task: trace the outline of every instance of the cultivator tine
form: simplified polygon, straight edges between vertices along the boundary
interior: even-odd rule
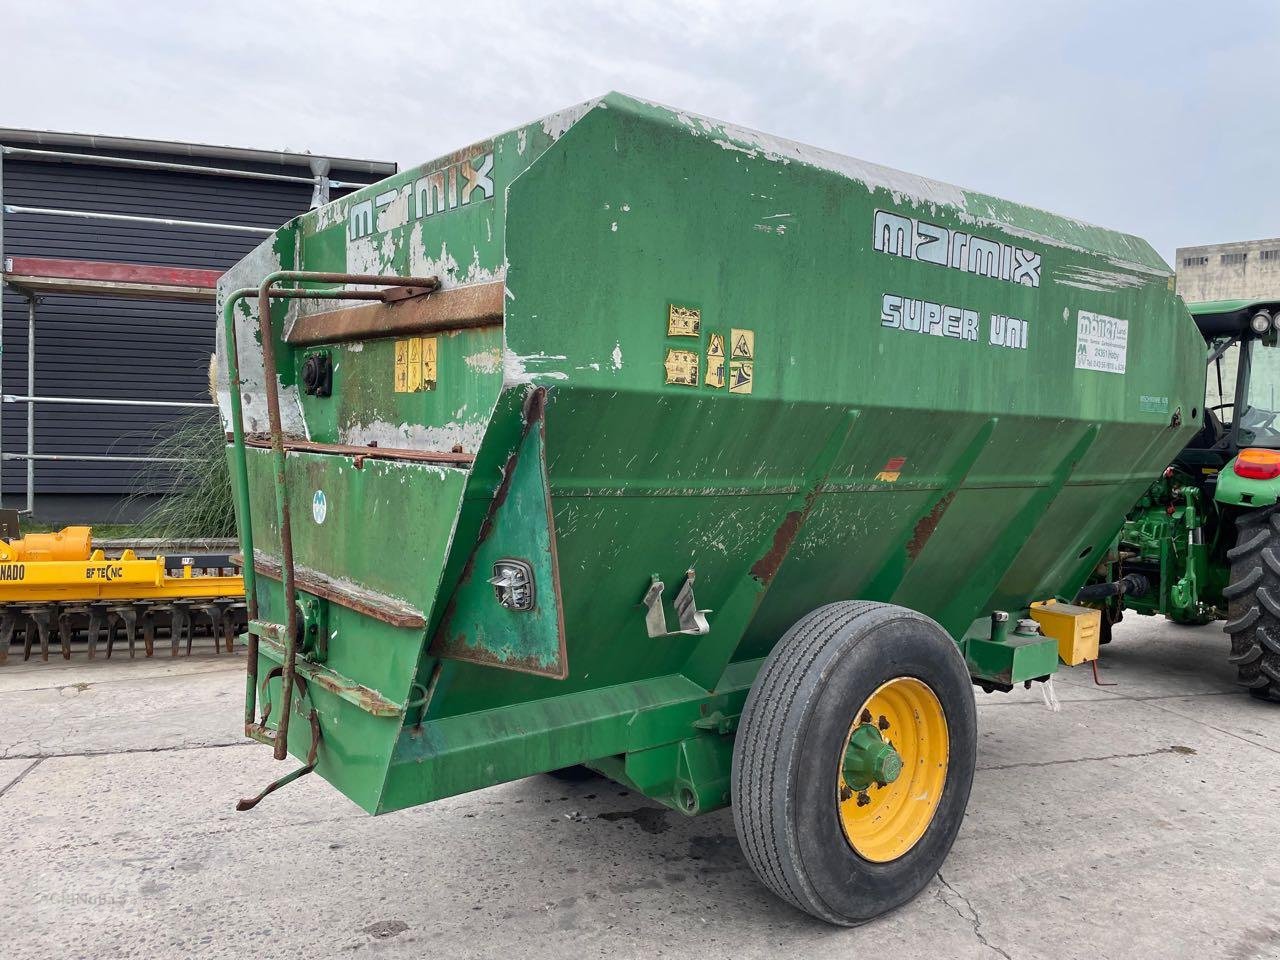
[[[87,634],[88,658],[93,660],[96,656],[97,647],[104,622],[104,616],[101,604],[90,604],[88,610],[88,617],[86,630]],[[110,649],[108,644],[107,656],[110,656]]]
[[[224,622],[226,631],[225,635],[226,651],[234,654],[237,636],[247,627],[247,617],[246,606],[243,601],[230,601],[227,606]]]
[[[191,651],[192,633],[192,627],[190,615],[190,604],[179,601],[175,601],[170,608],[171,624],[170,628],[171,650],[171,657],[178,657],[180,639],[185,635],[186,639],[186,652],[189,656]]]
[[[106,614],[106,656],[109,660],[112,656],[116,634],[116,629],[119,622],[119,617],[115,610],[108,610]]]
[[[221,652],[222,616],[222,609],[217,600],[197,605],[194,609],[209,619],[209,634],[212,640],[214,653]]]
[[[39,639],[41,660],[47,662],[49,658],[49,636],[50,616],[48,607],[30,607],[25,611],[29,621]],[[31,627],[28,626],[26,642],[24,650],[24,660],[29,658],[33,639]]]
[[[136,629],[137,613],[132,605],[112,607],[108,612],[108,629],[107,656],[110,657],[119,627],[123,625],[129,649],[130,660],[136,657]]]
[[[146,604],[139,604],[142,621],[142,632],[145,657],[150,658],[154,655],[155,625],[154,608]]]
[[[6,607],[0,610],[0,665],[7,662],[9,650],[17,624],[17,618],[12,610]]]
[[[221,649],[228,653],[234,653],[237,626],[234,601],[228,598],[216,601],[219,611],[219,632],[215,644],[221,644]]]
[[[69,621],[68,613],[62,608],[54,607],[51,614],[55,618],[58,637],[63,659],[71,660],[71,648],[70,643],[73,633],[73,628]]]
[[[135,648],[137,633],[137,610],[131,605],[125,607],[121,610],[120,614],[125,626],[131,659],[135,658]]]

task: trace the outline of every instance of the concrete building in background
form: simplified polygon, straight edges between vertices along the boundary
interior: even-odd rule
[[[1280,298],[1280,238],[1177,248],[1176,255],[1177,289],[1187,303],[1218,300]]]

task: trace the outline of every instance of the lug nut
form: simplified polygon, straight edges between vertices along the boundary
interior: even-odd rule
[[[853,791],[847,785],[843,784],[840,787],[839,793],[840,801],[843,802],[849,800],[853,795]]]
[[[878,728],[882,731],[888,730],[890,728],[890,724],[885,716],[881,715],[878,719],[877,724]]]
[[[872,722],[872,716],[869,710],[864,710],[861,715],[860,720],[861,723],[868,723]]]
[[[857,796],[857,806],[860,807],[867,805],[871,802],[869,795],[866,791],[860,791]]]

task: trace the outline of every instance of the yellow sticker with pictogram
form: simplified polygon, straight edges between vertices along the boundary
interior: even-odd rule
[[[694,351],[668,348],[664,362],[666,384],[678,384],[688,386],[698,386],[700,355]]]
[[[726,381],[725,339],[723,334],[717,333],[711,333],[706,358],[706,374],[705,381],[706,385],[719,389],[724,388]]]
[[[667,336],[672,337],[680,336],[699,337],[701,328],[701,311],[697,308],[686,307],[674,304],[669,304],[667,327]]]
[[[437,337],[413,337],[394,341],[394,391],[398,393],[408,393],[434,390],[437,382]]]

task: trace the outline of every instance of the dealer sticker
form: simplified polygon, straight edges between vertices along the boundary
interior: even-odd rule
[[[1126,368],[1128,321],[1080,310],[1078,314],[1075,368],[1109,373],[1124,374]]]

